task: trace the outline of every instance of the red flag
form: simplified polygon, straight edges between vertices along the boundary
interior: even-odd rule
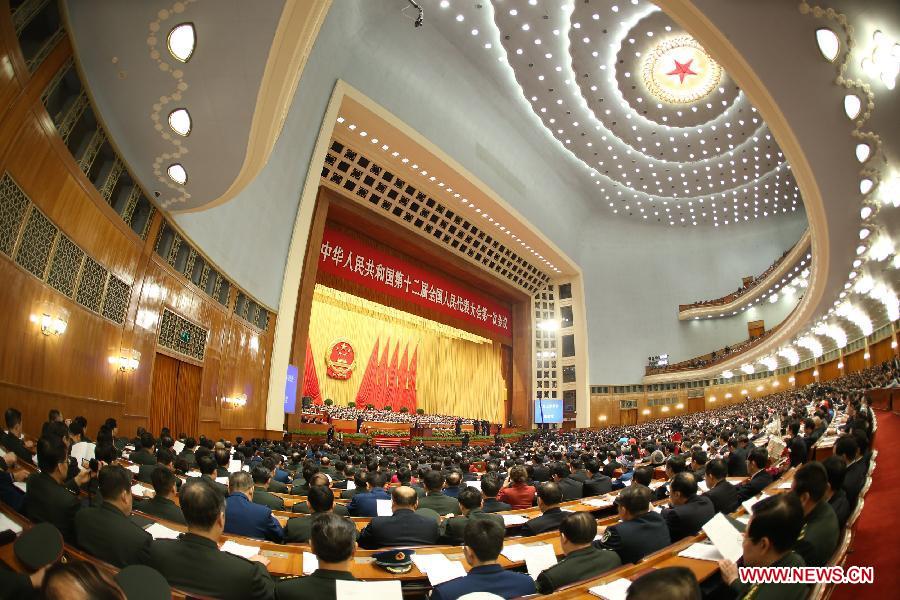
[[[408,375],[407,393],[410,410],[414,412],[417,408],[416,380],[417,362],[417,348],[416,348],[410,363]]]
[[[397,397],[397,405],[394,409],[399,411],[401,407],[406,407],[409,411],[410,407],[408,400],[408,396],[406,391],[407,383],[408,357],[408,344],[404,348],[404,352],[400,361],[397,376],[397,383],[395,396]]]
[[[375,386],[375,379],[377,367],[378,355],[379,341],[377,338],[365,370],[361,384],[355,399],[356,405],[358,409],[364,409],[366,403],[372,402],[372,397]]]
[[[387,373],[385,404],[391,406],[394,411],[399,411],[400,401],[398,393],[398,384],[397,379],[398,363],[399,341],[396,345]]]
[[[389,339],[388,339],[381,358],[378,363],[375,379],[375,385],[376,385],[373,404],[379,410],[383,408],[386,395],[386,380],[389,355]]]
[[[309,338],[308,338],[306,348],[304,370],[304,377],[302,389],[302,396],[306,396],[311,397],[314,404],[321,404],[322,400],[315,365],[314,359]]]

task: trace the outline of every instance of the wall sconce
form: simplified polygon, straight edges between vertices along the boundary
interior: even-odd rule
[[[61,335],[66,331],[69,315],[67,310],[57,306],[47,303],[42,303],[36,313],[30,316],[30,321],[39,325],[43,335],[48,336],[56,336]]]
[[[812,374],[813,374],[814,377],[818,377],[819,376],[819,372],[816,368],[816,370],[814,370]]]
[[[763,391],[763,387],[762,385],[758,385],[756,389],[757,392],[759,392]]]
[[[680,410],[684,409],[684,404],[682,403],[678,403],[676,406],[677,409]]]
[[[844,368],[844,364],[843,362],[839,362],[837,366],[839,370]]]
[[[725,399],[730,399],[732,398],[732,394],[729,392],[725,394]]]
[[[234,397],[227,397],[223,398],[224,402],[234,408],[237,407],[241,407],[245,406],[247,402],[247,398],[246,394],[242,394]]]
[[[650,410],[648,409],[644,409],[642,412],[643,415],[648,415],[650,414]]]
[[[709,398],[710,402],[716,402],[716,396],[710,396]]]
[[[120,372],[130,373],[136,371],[138,368],[140,363],[141,353],[136,350],[132,350],[122,349],[118,356],[110,356],[108,360],[110,364],[115,365]]]
[[[869,352],[866,352],[863,357],[865,361],[870,359],[870,356]]]
[[[772,382],[772,387],[779,387],[780,384],[778,380]]]
[[[742,389],[741,391],[741,395],[743,396],[747,396],[748,395],[748,391],[746,389]]]
[[[669,407],[667,406],[663,406],[661,410],[663,411],[661,412],[669,412]]]
[[[608,420],[608,419],[607,415],[600,415],[599,417],[599,421],[604,421],[604,422]]]
[[[892,340],[891,347],[892,349],[896,349],[898,344],[896,340],[894,340],[893,342]]]
[[[792,384],[795,383],[795,378],[794,376],[790,376],[788,381]]]

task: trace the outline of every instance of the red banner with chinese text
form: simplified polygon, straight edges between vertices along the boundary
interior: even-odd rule
[[[375,247],[335,229],[326,226],[319,255],[318,268],[325,272],[414,303],[479,325],[505,335],[511,335],[511,314],[508,307],[462,286],[439,274],[414,265],[400,257],[388,254]]]

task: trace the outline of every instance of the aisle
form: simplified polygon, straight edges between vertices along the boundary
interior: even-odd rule
[[[854,585],[838,586],[832,596],[832,600],[857,600],[869,598],[885,598],[895,597],[900,586],[900,544],[897,540],[897,526],[900,521],[900,508],[897,504],[896,492],[900,487],[900,446],[897,442],[900,437],[900,415],[886,411],[877,411],[878,427],[875,444],[878,454],[872,484],[865,497],[865,504],[856,526],[856,534],[851,546],[853,550],[848,556],[846,565],[870,565],[875,567],[875,583],[871,585]]]

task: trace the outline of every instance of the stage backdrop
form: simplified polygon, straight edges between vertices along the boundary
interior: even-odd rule
[[[316,285],[311,313],[309,330],[310,346],[322,399],[330,398],[339,406],[354,400],[360,406],[371,403],[378,407],[390,405],[396,410],[405,404],[412,413],[418,406],[429,413],[450,414],[502,422],[506,387],[502,374],[500,345],[480,336],[320,285]],[[345,366],[352,353],[353,366],[348,372]],[[372,381],[380,383],[372,389]]]

